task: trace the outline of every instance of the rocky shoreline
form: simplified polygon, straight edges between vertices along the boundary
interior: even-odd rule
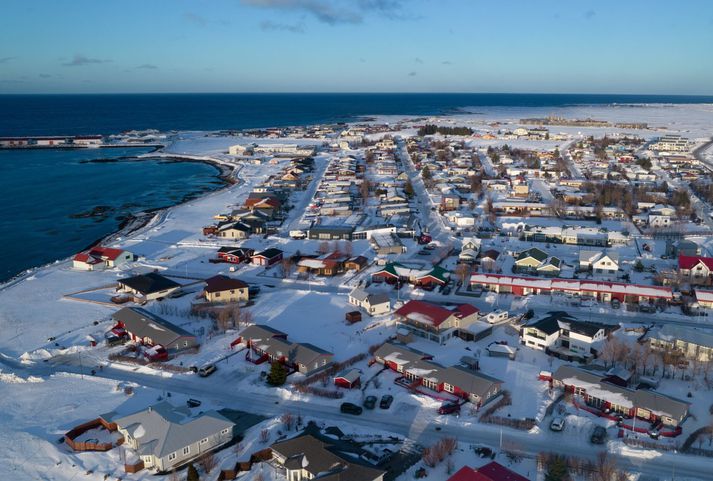
[[[158,222],[169,210],[203,197],[215,194],[238,184],[241,180],[236,176],[240,169],[217,160],[206,157],[183,156],[174,154],[159,155],[155,152],[146,153],[146,157],[138,157],[139,160],[159,159],[168,162],[186,162],[203,163],[218,169],[217,177],[224,185],[216,189],[185,195],[176,203],[166,206],[149,209],[133,214],[126,214],[115,231],[88,244],[82,251],[101,244],[105,245],[110,244],[138,233],[147,227]],[[64,259],[60,259],[38,266],[27,269],[6,280],[0,282],[0,291],[8,288],[18,283],[44,269],[62,262],[69,262],[72,256]]]

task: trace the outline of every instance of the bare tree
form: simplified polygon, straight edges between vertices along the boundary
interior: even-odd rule
[[[455,267],[455,272],[462,284],[465,285],[471,271],[471,266],[465,263],[460,263]]]
[[[210,473],[217,465],[217,461],[212,451],[208,451],[201,455],[199,459],[199,463],[206,473]]]
[[[322,254],[325,254],[329,252],[330,250],[330,246],[328,241],[322,241],[319,245],[318,252]]]
[[[614,459],[608,455],[607,451],[601,451],[597,456],[595,464],[594,481],[626,481],[627,477],[627,474],[618,468]]]
[[[289,278],[292,273],[294,267],[294,263],[292,258],[288,256],[283,258],[281,262],[281,263],[283,278]]]
[[[224,332],[232,326],[232,310],[231,306],[224,306],[219,312],[216,321],[216,325],[219,332]]]
[[[294,416],[290,413],[288,412],[281,415],[280,420],[284,426],[287,431],[291,431],[294,425],[295,421]]]
[[[262,444],[266,444],[269,440],[270,439],[270,435],[269,430],[265,429],[262,429],[260,433],[259,439]]]

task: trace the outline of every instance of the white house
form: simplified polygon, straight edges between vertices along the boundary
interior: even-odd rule
[[[524,326],[520,332],[520,343],[532,348],[545,351],[549,354],[568,360],[586,360],[597,356],[600,343],[604,340],[607,334],[607,329],[604,325],[583,321],[579,321],[563,312],[553,312],[549,316]]]
[[[615,252],[588,250],[584,250],[580,252],[579,260],[580,270],[590,271],[595,275],[608,276],[616,276],[619,268],[619,255]]]
[[[123,417],[106,420],[116,424],[118,430],[124,437],[125,445],[133,449],[144,463],[144,467],[163,472],[184,464],[231,441],[235,424],[214,410],[193,415],[189,409],[176,407],[164,401],[139,412]]]
[[[391,311],[391,302],[389,296],[384,293],[371,293],[359,288],[355,288],[349,295],[349,303],[365,310],[369,315],[374,316],[390,313]]]

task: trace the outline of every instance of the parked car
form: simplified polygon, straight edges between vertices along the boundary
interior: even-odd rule
[[[392,395],[383,395],[380,401],[380,408],[383,409],[389,409],[394,399]]]
[[[460,412],[460,404],[456,403],[444,403],[444,404],[440,406],[438,410],[438,414],[444,415],[451,414],[456,414]]]
[[[366,397],[363,403],[363,407],[367,409],[374,409],[376,404],[377,400],[376,396],[371,395]]]
[[[430,251],[423,249],[422,249],[418,251],[417,254],[423,256],[427,256],[431,254]]]
[[[656,306],[651,304],[643,304],[639,306],[639,308],[640,312],[649,313],[655,313],[656,311]]]
[[[606,429],[601,426],[596,426],[593,431],[591,435],[590,440],[593,444],[604,444],[607,434]]]
[[[187,400],[187,406],[192,408],[197,407],[198,407],[201,405],[201,401],[191,398]]]
[[[553,431],[559,432],[563,430],[565,426],[565,419],[561,417],[555,417],[552,421],[550,425],[550,429]]]
[[[213,374],[217,369],[215,365],[213,364],[209,364],[207,365],[202,367],[198,369],[198,375],[201,377],[207,377]]]
[[[614,309],[619,309],[621,306],[621,302],[617,299],[612,299],[611,302],[611,307]]]
[[[431,250],[432,250],[436,249],[437,245],[434,243],[432,243],[425,246],[424,249]]]
[[[451,291],[451,287],[448,285],[446,285],[441,291],[443,295],[449,295]]]
[[[488,447],[484,446],[473,446],[474,451],[479,457],[484,458],[489,458],[494,457],[494,453],[492,449]]]
[[[347,402],[341,403],[340,410],[343,414],[344,413],[355,415],[361,415],[363,411],[362,407],[359,406],[355,404]]]

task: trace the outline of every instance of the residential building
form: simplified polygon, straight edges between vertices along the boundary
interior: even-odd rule
[[[495,461],[491,462],[479,468],[472,468],[468,466],[464,466],[453,474],[447,481],[529,481],[527,478],[518,474]]]
[[[217,275],[205,280],[206,284],[204,291],[205,298],[208,302],[225,303],[236,303],[247,302],[249,299],[248,288],[248,284],[238,279],[231,278],[223,275]]]
[[[198,347],[197,337],[184,329],[142,308],[136,307],[125,307],[114,313],[112,317],[116,324],[115,328],[123,329],[132,340],[149,347],[160,346],[171,352],[176,352],[187,349]]]
[[[97,246],[77,254],[73,257],[73,268],[81,270],[86,270],[90,271],[99,268],[110,268],[117,267],[134,260],[134,255],[130,252],[120,249]]]
[[[615,252],[588,250],[581,250],[579,257],[579,264],[580,270],[591,272],[596,276],[609,277],[616,277],[619,267],[619,255]]]
[[[458,333],[458,329],[466,329],[478,320],[478,309],[470,304],[461,304],[451,310],[439,305],[419,300],[410,300],[394,313],[398,326],[406,329],[417,336],[442,344]]]
[[[280,249],[274,248],[270,248],[263,251],[253,255],[251,259],[252,264],[264,266],[269,267],[278,263],[283,260],[283,253]]]
[[[520,334],[520,344],[536,349],[545,351],[549,354],[568,360],[587,361],[597,356],[602,342],[613,328],[611,326],[578,320],[564,312],[554,312],[543,318],[529,323],[522,327]]]
[[[144,467],[164,473],[187,463],[230,442],[233,438],[235,424],[216,411],[212,410],[195,415],[187,408],[174,406],[164,401],[127,416],[117,417],[111,414],[101,416],[107,421],[116,425],[119,432],[124,438],[124,445],[134,450],[143,463]]]
[[[363,289],[359,288],[356,288],[349,293],[349,303],[365,310],[369,315],[374,316],[390,313],[391,311],[391,301],[389,295],[381,292],[377,293],[370,293]]]
[[[462,366],[445,367],[432,361],[432,356],[399,343],[387,342],[374,352],[374,360],[394,371],[401,374],[411,382],[410,387],[415,388],[421,386],[437,392],[448,392],[460,398],[468,400],[479,407],[489,402],[501,393],[502,381],[466,367]]]
[[[309,375],[326,368],[332,364],[333,354],[309,343],[297,343],[287,340],[287,335],[266,325],[252,325],[241,331],[240,336],[231,345],[240,343],[245,345],[258,355],[257,364],[266,360],[273,362],[279,362],[305,375]]]
[[[429,286],[444,285],[449,281],[450,273],[437,265],[430,268],[419,268],[411,267],[395,262],[386,264],[381,270],[372,273],[372,280],[375,282],[385,282],[390,284],[403,283],[408,283],[417,286]]]
[[[669,324],[665,324],[660,328],[651,331],[648,336],[649,345],[653,349],[679,353],[686,359],[694,361],[709,362],[713,360],[713,334],[703,330]]]
[[[314,225],[308,231],[308,238],[315,240],[352,240],[352,235],[354,232],[354,227],[345,225]]]
[[[678,261],[679,273],[683,279],[694,285],[707,285],[711,284],[713,265],[713,258],[709,257],[680,255]]]
[[[317,480],[322,481],[383,481],[385,472],[355,462],[353,457],[348,458],[342,455],[338,455],[336,448],[307,433],[294,438],[274,444],[271,447],[274,462],[285,470],[285,477],[287,481]]]
[[[478,287],[502,294],[513,294],[522,296],[533,294],[558,294],[569,295],[590,296],[600,301],[608,302],[614,299],[624,302],[646,304],[657,302],[670,302],[673,298],[673,293],[670,287],[632,284],[594,280],[586,281],[571,279],[549,279],[512,276],[496,274],[472,274],[471,279],[471,286]]]
[[[137,301],[148,301],[163,298],[178,292],[181,288],[180,284],[155,272],[152,272],[118,280],[117,292],[132,294]]]
[[[570,365],[561,365],[552,376],[555,385],[562,386],[566,391],[574,394],[575,400],[580,399],[588,406],[602,411],[617,413],[630,418],[634,416],[652,423],[661,423],[666,426],[677,427],[688,415],[690,403],[646,389],[635,390],[620,386],[603,380],[602,376],[593,373]]]
[[[540,274],[545,276],[554,277],[558,275],[561,269],[561,262],[559,258],[549,255],[543,250],[536,248],[530,248],[520,253],[515,261],[515,272],[535,274]]]

